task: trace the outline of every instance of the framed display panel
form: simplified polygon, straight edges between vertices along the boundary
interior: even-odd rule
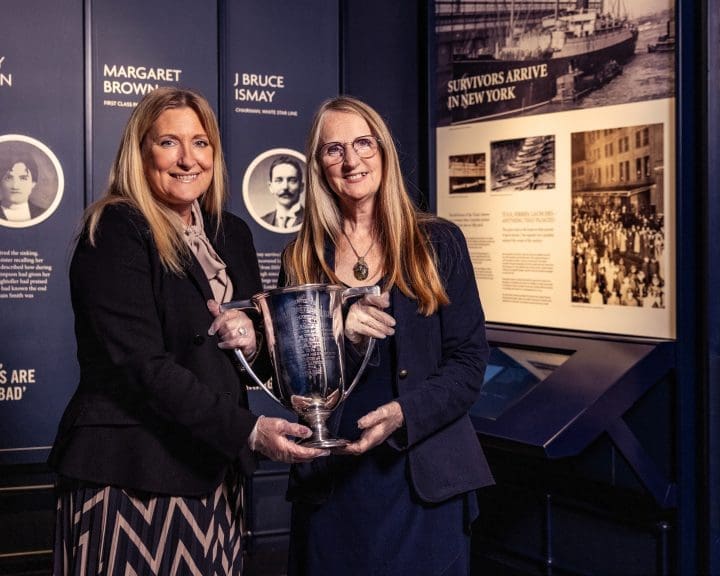
[[[86,67],[88,95],[86,118],[88,132],[87,153],[88,172],[87,193],[91,200],[101,197],[106,190],[109,171],[116,154],[122,131],[132,111],[146,94],[159,87],[172,86],[192,89],[201,93],[216,110],[217,106],[218,63],[217,50],[218,9],[216,1],[200,3],[184,0],[165,2],[85,0],[86,43]],[[202,42],[186,42],[188,28],[193,30]]]
[[[337,5],[319,0],[300,3],[288,0],[266,3],[223,2],[221,18],[222,74],[220,104],[224,145],[229,176],[230,209],[246,221],[252,231],[264,289],[271,289],[277,285],[282,250],[296,235],[304,218],[306,166],[304,146],[316,107],[326,98],[336,94],[339,82],[339,9]],[[268,29],[283,42],[268,42]],[[302,50],[288,48],[302,45]]]
[[[70,0],[40,0],[30,3],[19,0],[9,0],[2,5],[11,18],[5,18],[0,25],[4,42],[0,52],[0,157],[2,175],[0,189],[0,324],[3,336],[0,348],[0,464],[32,464],[46,461],[65,402],[77,384],[78,373],[75,363],[75,343],[72,337],[73,321],[67,277],[68,255],[84,205],[83,176],[83,16],[81,3]]]
[[[481,0],[434,0],[433,29],[435,69],[431,88],[435,133],[435,172],[438,215],[456,222],[465,232],[488,320],[493,322],[648,337],[675,338],[675,18],[673,0],[610,3],[599,0],[518,0],[510,3]]]

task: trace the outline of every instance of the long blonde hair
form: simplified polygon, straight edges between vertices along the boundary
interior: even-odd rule
[[[343,220],[338,198],[326,179],[318,154],[322,124],[326,113],[331,111],[356,114],[367,122],[373,135],[380,140],[380,153],[384,155],[380,189],[377,194],[374,217],[377,240],[382,249],[385,274],[385,291],[396,285],[403,294],[418,301],[418,310],[426,316],[436,312],[439,306],[450,302],[438,272],[435,254],[426,230],[426,224],[435,218],[431,215],[418,211],[408,195],[400,168],[397,152],[389,128],[377,112],[364,102],[349,96],[340,96],[325,101],[316,112],[306,145],[307,167],[305,213],[302,226],[297,237],[284,252],[284,264],[289,284],[319,283],[326,279],[333,283],[341,282],[325,259],[325,242],[328,237],[336,246],[342,234]]]
[[[213,177],[209,187],[199,201],[205,212],[215,217],[216,225],[215,234],[219,231],[221,211],[226,197],[226,169],[222,151],[219,128],[214,112],[205,98],[194,91],[173,87],[161,87],[147,94],[133,111],[125,127],[118,150],[110,172],[108,185],[105,195],[87,208],[83,220],[83,229],[87,230],[90,242],[94,245],[98,224],[104,208],[110,204],[126,203],[138,210],[147,220],[162,263],[169,270],[177,274],[183,274],[184,264],[189,257],[189,250],[182,236],[182,223],[175,212],[155,199],[145,174],[144,161],[147,155],[145,148],[145,137],[159,116],[168,109],[190,108],[196,113],[213,149]]]

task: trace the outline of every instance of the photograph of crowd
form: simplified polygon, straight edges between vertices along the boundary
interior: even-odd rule
[[[665,235],[663,197],[663,124],[655,124],[577,133],[572,134],[572,228],[571,232],[572,270],[572,302],[594,305],[640,306],[650,308],[665,308],[666,279],[664,267]]]

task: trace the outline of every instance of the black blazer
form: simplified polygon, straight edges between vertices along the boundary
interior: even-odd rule
[[[429,317],[417,312],[417,303],[405,296],[395,287],[391,292],[393,314],[396,320],[394,340],[396,357],[394,376],[405,421],[402,431],[389,439],[390,446],[408,453],[410,481],[416,494],[425,502],[438,502],[495,483],[468,413],[479,395],[489,355],[484,316],[465,239],[457,225],[439,219],[427,228],[438,258],[440,275],[451,302]],[[328,476],[323,458],[293,467],[288,495],[291,500],[322,501],[332,488],[332,477]],[[333,416],[334,428],[342,409],[342,404]]]
[[[144,217],[127,205],[115,205],[105,208],[96,235],[95,248],[82,236],[75,250],[69,272],[81,381],[63,416],[49,464],[63,476],[105,485],[176,495],[201,495],[212,491],[222,480],[229,464],[238,461],[245,476],[253,472],[256,462],[246,442],[257,418],[248,411],[243,378],[233,354],[218,348],[218,337],[206,335],[213,318],[205,304],[212,296],[209,283],[194,257],[184,278],[164,270]],[[262,290],[257,260],[250,229],[241,219],[224,212],[220,237],[213,241],[214,223],[205,218],[205,231],[227,267],[234,288],[234,299],[247,298]]]

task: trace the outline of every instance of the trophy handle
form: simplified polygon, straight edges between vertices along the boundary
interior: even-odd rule
[[[282,405],[280,400],[265,383],[260,380],[242,353],[238,348],[233,351],[245,370],[259,387],[278,403]],[[259,312],[257,305],[251,300],[238,300],[228,302],[220,306],[221,311],[224,311],[232,309],[245,310],[252,309]]]
[[[365,370],[374,349],[375,343],[375,338],[369,337],[368,345],[362,362],[350,386],[346,389],[340,402],[344,401],[358,383]],[[381,293],[380,287],[376,285],[372,286],[353,287],[345,289],[342,293],[342,301],[343,305],[349,299],[355,297],[363,296],[367,294],[378,295]]]

